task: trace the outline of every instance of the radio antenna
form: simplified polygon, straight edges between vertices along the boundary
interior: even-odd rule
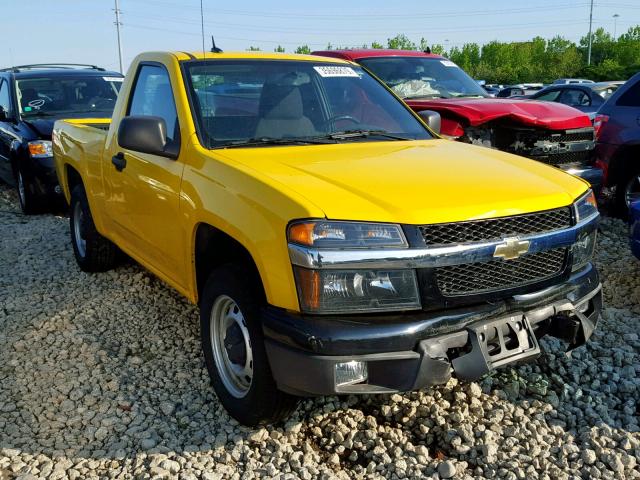
[[[212,34],[211,38],[212,42],[212,46],[211,51],[213,53],[223,53],[223,50],[217,47],[215,43],[214,37]]]

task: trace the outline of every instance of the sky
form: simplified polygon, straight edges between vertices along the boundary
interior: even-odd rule
[[[446,49],[469,42],[484,43],[494,40],[507,41],[524,41],[539,35],[548,39],[558,34],[576,42],[589,31],[589,0],[529,0],[525,2],[510,0],[457,0],[453,2],[437,2],[421,0],[373,0],[361,1],[327,0],[316,2],[285,0],[226,2],[202,0],[205,26],[205,48],[211,47],[210,35],[215,35],[217,45],[225,51],[244,50],[251,46],[271,51],[280,44],[289,52],[306,43],[313,49],[323,49],[330,43],[335,46],[359,46],[376,41],[384,44],[388,38],[402,32],[417,43],[423,36],[430,43],[444,45]],[[108,69],[118,70],[118,53],[113,0],[0,0],[4,43],[0,53],[0,67],[33,63],[58,62],[95,64]],[[151,50],[202,50],[200,0],[120,0],[121,32],[124,70],[138,53]],[[594,0],[593,28],[601,27],[619,34],[640,23],[640,3],[636,0]]]

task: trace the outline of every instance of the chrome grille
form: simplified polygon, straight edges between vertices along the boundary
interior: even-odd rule
[[[549,279],[559,274],[564,270],[567,248],[561,248],[525,255],[513,260],[495,260],[487,262],[442,267],[436,268],[436,281],[441,294],[445,296],[455,296],[477,294],[493,291],[497,291],[515,288]]]
[[[571,212],[569,206],[564,208],[515,216],[483,220],[440,224],[428,225],[419,227],[424,240],[427,246],[444,245],[474,242],[491,241],[508,237],[530,235],[571,227]]]

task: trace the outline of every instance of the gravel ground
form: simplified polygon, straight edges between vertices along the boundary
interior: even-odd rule
[[[606,307],[594,339],[568,359],[560,353],[560,342],[553,339],[542,342],[550,353],[533,364],[494,373],[477,383],[461,384],[452,379],[446,386],[400,395],[312,399],[303,402],[293,419],[277,428],[243,429],[226,414],[211,391],[199,346],[197,309],[137,265],[127,264],[109,273],[88,275],[76,268],[68,240],[68,220],[52,214],[28,218],[19,214],[15,194],[4,186],[0,188],[0,479],[168,478],[197,479],[273,477],[286,478],[449,478],[562,479],[567,478],[640,479],[640,437],[639,418],[640,366],[638,330],[640,309],[640,264],[629,255],[624,223],[608,219],[603,222],[597,261],[603,276]]]

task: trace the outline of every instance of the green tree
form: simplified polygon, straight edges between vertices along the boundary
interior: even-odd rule
[[[411,41],[405,34],[399,34],[394,37],[388,39],[387,44],[387,48],[391,49],[410,50],[417,50],[416,44]]]
[[[374,49],[383,49],[385,48],[384,45],[376,41],[375,41],[371,43],[371,48]]]
[[[261,51],[260,47],[250,46],[249,47],[247,50],[248,51]]]
[[[310,54],[311,52],[311,50],[309,46],[305,44],[296,48],[295,53],[298,54]]]
[[[274,52],[279,53],[283,53],[285,52],[285,48],[280,45],[278,45],[274,50]]]

